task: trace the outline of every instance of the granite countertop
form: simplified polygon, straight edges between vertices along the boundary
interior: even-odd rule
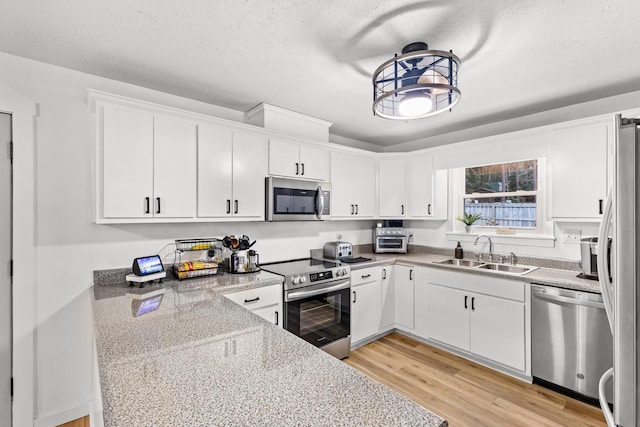
[[[224,293],[281,283],[281,277],[265,272],[246,275],[233,275],[178,281],[170,280],[141,289],[131,288],[124,283],[93,286],[93,309],[98,363],[102,395],[104,423],[107,427],[119,426],[304,425],[347,426],[384,425],[447,426],[445,420],[306,342],[224,298]],[[148,295],[163,296],[158,309],[135,317],[139,305]]]
[[[399,264],[437,268],[504,278],[516,279],[532,283],[601,294],[601,287],[597,280],[578,278],[579,271],[556,268],[540,267],[524,275],[512,274],[469,267],[450,265],[437,264],[437,262],[452,258],[452,256],[427,253],[387,254],[378,254],[363,252],[358,252],[358,256],[368,257],[372,260],[351,265],[352,270],[356,270],[369,267]]]

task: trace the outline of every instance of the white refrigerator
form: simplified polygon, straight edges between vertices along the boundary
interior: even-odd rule
[[[640,168],[639,158],[640,154],[639,119],[625,119],[617,114],[615,121],[613,180],[604,208],[598,239],[598,273],[606,310],[613,337],[613,367],[604,374],[600,381],[600,403],[609,426],[631,427],[640,425],[638,412],[640,393],[638,392],[639,354],[637,349],[639,312],[638,267],[640,252],[639,223],[640,205]],[[609,407],[604,396],[605,385],[613,380],[613,412]],[[607,239],[612,238],[611,253],[607,255],[608,249]]]

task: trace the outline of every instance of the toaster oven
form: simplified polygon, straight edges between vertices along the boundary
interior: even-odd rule
[[[409,234],[404,228],[386,227],[378,227],[374,229],[374,249],[375,253],[408,253],[408,246]]]

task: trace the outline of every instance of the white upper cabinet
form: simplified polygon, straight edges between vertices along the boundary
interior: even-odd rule
[[[168,117],[130,108],[110,105],[104,105],[99,108],[98,142],[99,188],[97,222],[102,218],[125,219],[158,218],[191,218],[195,216],[196,200],[195,184],[196,150],[196,127],[194,122],[184,119]]]
[[[407,217],[418,219],[437,219],[442,220],[447,219],[448,203],[448,175],[446,170],[434,171],[432,156],[422,156],[418,157],[411,157],[406,160],[406,171]]]
[[[387,158],[385,159],[380,159],[378,165],[379,189],[379,195],[378,199],[379,207],[379,216],[382,218],[401,218],[405,216],[406,212],[405,189],[405,159],[393,159]]]
[[[330,173],[330,151],[314,146],[281,139],[270,139],[268,156],[269,160],[269,174],[273,175],[297,178],[313,179],[323,181],[329,181]]]
[[[267,139],[260,134],[234,130],[219,126],[202,124],[198,126],[198,203],[197,216],[203,218],[242,218],[250,220],[264,220],[264,184],[267,171]]]
[[[100,112],[102,119],[98,121],[102,126],[102,132],[98,135],[100,143],[101,154],[102,184],[102,211],[100,216],[108,218],[139,218],[151,216],[151,198],[153,194],[153,115],[148,113],[109,106],[104,106]]]
[[[549,147],[550,216],[554,219],[600,219],[602,214],[602,206],[606,197],[607,187],[607,174],[608,148],[610,140],[611,122],[606,119],[598,122],[574,125],[567,127],[560,127],[552,132]]]
[[[154,164],[154,183],[155,217],[180,218],[191,218],[195,216],[196,206],[196,126],[194,122],[182,119],[155,115],[154,120],[154,148],[153,152]]]
[[[374,217],[376,208],[376,166],[374,158],[339,152],[331,152],[331,159],[331,204],[332,218],[346,218],[357,219]]]

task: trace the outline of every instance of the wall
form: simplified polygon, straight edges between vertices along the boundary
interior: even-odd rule
[[[86,102],[86,88],[92,88],[237,121],[244,121],[244,113],[197,102],[5,54],[0,54],[0,93],[19,92],[22,97],[37,106],[38,113],[33,125],[33,142],[17,138],[16,144],[33,144],[33,188],[16,183],[15,192],[21,194],[33,193],[35,254],[28,262],[35,272],[35,288],[32,295],[36,319],[26,318],[26,322],[35,321],[34,344],[34,416],[38,426],[54,425],[65,421],[65,414],[81,415],[92,395],[91,380],[92,328],[89,290],[93,270],[126,267],[137,256],[160,253],[176,238],[223,236],[227,234],[246,234],[259,241],[255,247],[261,254],[262,261],[309,256],[308,248],[320,248],[326,240],[335,240],[338,235],[355,243],[370,243],[372,222],[336,221],[329,223],[242,223],[123,225],[97,225],[92,222],[92,116]],[[24,175],[25,158],[16,163],[16,176]],[[30,153],[21,146],[17,153]],[[17,384],[27,376],[17,375]],[[15,286],[23,285],[16,280]]]

